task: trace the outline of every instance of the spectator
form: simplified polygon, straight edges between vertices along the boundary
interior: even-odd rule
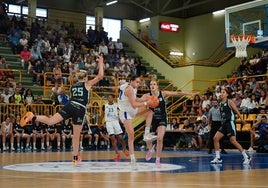
[[[263,140],[268,141],[268,124],[267,117],[264,113],[261,117],[261,121],[259,121],[253,125],[252,130],[250,132],[250,149],[249,147],[248,152],[254,152],[253,147],[256,140]]]
[[[21,63],[23,67],[27,67],[28,69],[28,74],[30,73],[30,69],[32,68],[28,68],[31,63],[29,60],[30,60],[31,55],[30,51],[29,51],[27,46],[24,46],[22,51],[20,53]]]

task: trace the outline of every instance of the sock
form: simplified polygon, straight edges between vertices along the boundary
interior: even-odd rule
[[[218,150],[219,151],[215,151],[216,155],[217,158],[220,159],[220,151]]]
[[[135,161],[135,157],[134,154],[131,154],[130,157],[131,161]]]
[[[82,142],[80,142],[80,146],[82,147]]]
[[[49,142],[46,143],[47,147],[49,147]]]
[[[44,143],[41,143],[41,147],[44,148]]]
[[[241,152],[244,158],[248,158],[248,156],[246,152],[245,151],[244,149],[242,152]]]
[[[145,134],[149,134],[150,132],[150,127],[145,127]]]
[[[37,143],[33,142],[33,147],[36,148],[36,144]]]
[[[160,161],[160,157],[156,157],[156,161]]]
[[[56,146],[60,146],[60,142],[56,143],[59,145]]]

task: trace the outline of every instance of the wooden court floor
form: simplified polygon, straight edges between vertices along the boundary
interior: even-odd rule
[[[178,165],[184,168],[163,171],[160,169],[152,172],[151,169],[155,169],[154,164],[154,159],[148,162],[144,160],[145,152],[139,151],[136,152],[138,167],[138,171],[119,172],[129,167],[128,160],[122,156],[121,162],[113,162],[114,151],[83,151],[82,154],[83,161],[76,167],[71,166],[71,152],[64,152],[23,152],[19,153],[13,152],[0,153],[1,168],[0,171],[0,188],[14,188],[18,187],[23,188],[29,187],[46,188],[87,188],[91,187],[98,188],[146,188],[150,187],[157,188],[171,188],[175,187],[190,188],[200,188],[204,187],[223,188],[229,187],[236,188],[261,188],[268,187],[267,181],[268,171],[268,155],[256,153],[252,154],[252,164],[245,167],[241,162],[242,156],[238,152],[231,151],[227,154],[222,156],[223,160],[223,165],[211,166],[208,162],[214,157],[205,152],[181,151],[164,151],[162,159],[162,168],[166,168],[165,164]],[[87,171],[89,169],[93,170],[97,168],[98,172]],[[42,171],[43,166],[49,169],[47,171]],[[65,172],[69,169],[75,170],[71,172]],[[118,171],[108,171],[114,168]],[[22,167],[22,171],[16,169]],[[146,171],[140,171],[143,167]]]

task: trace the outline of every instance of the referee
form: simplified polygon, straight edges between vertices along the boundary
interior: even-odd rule
[[[209,145],[209,149],[208,154],[212,154],[212,150],[214,147],[214,141],[213,139],[216,133],[221,126],[221,116],[220,111],[219,104],[217,100],[213,100],[212,102],[213,106],[212,107],[209,111],[208,117],[208,121],[210,129]],[[223,148],[222,140],[220,144],[221,149],[221,153],[223,154],[227,154],[227,153]]]

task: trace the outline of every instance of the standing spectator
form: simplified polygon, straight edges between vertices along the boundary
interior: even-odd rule
[[[117,40],[114,44],[116,52],[117,57],[120,58],[121,56],[125,56],[125,54],[123,44],[120,40],[121,39],[117,39]]]

